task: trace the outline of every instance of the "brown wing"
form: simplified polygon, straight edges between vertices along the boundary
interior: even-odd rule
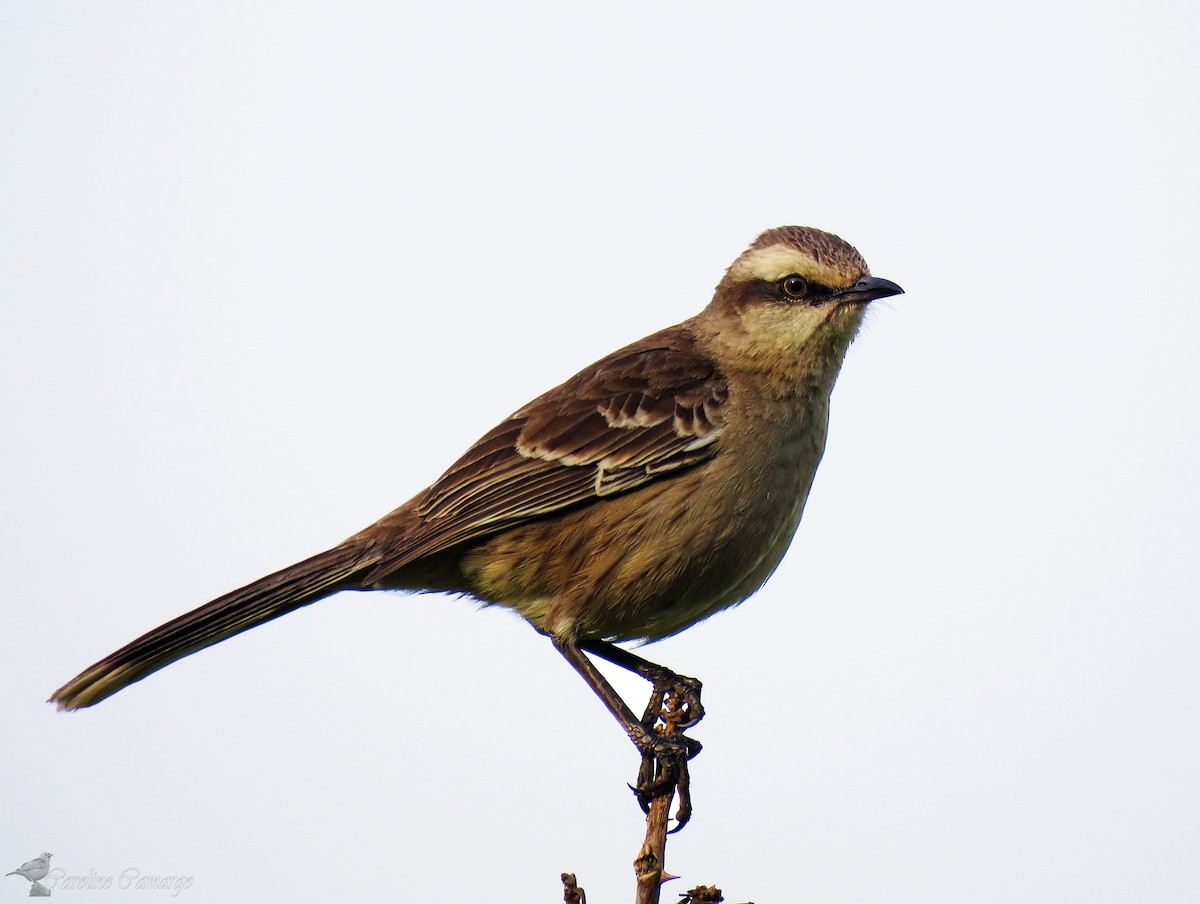
[[[483,437],[421,496],[416,512],[421,521],[405,530],[400,543],[366,579],[368,585],[416,558],[574,506],[628,491],[698,463],[715,455],[725,420],[726,382],[713,363],[695,350],[690,334],[674,326],[606,357],[518,411]]]

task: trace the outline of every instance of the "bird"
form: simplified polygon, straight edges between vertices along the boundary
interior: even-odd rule
[[[33,883],[37,883],[47,876],[50,868],[49,864],[52,854],[44,851],[40,856],[25,863],[17,869],[6,874],[6,876],[13,875],[23,876]]]
[[[156,628],[96,663],[54,692],[49,701],[68,711],[88,707],[192,653],[341,591],[392,590],[457,594],[514,610],[544,635],[597,694],[644,757],[685,767],[700,745],[651,730],[652,716],[636,717],[587,654],[597,656],[683,694],[699,718],[699,682],[678,675],[616,644],[662,640],[750,597],[776,569],[797,530],[826,441],[831,391],[870,302],[904,292],[896,283],[872,275],[860,252],[836,235],[811,227],[781,226],[763,232],[725,270],[708,305],[696,316],[643,338],[597,361],[508,416],[478,440],[430,486],[373,524],[326,551],[239,588]]]

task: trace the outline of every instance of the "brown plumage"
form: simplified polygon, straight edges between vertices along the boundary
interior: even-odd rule
[[[85,670],[50,698],[65,710],[90,706],[179,658],[339,591],[384,589],[450,591],[515,609],[574,656],[580,642],[665,637],[751,595],[775,569],[796,530],[824,446],[829,397],[838,369],[869,301],[901,291],[886,280],[872,279],[859,253],[836,236],[803,227],[784,227],[766,232],[729,268],[709,306],[695,318],[647,337],[597,362],[511,415],[481,439],[427,490],[333,549],[261,579],[161,626]]]

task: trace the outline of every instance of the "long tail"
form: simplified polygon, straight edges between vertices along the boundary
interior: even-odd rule
[[[48,702],[56,703],[61,710],[75,710],[93,705],[179,659],[356,584],[352,578],[375,562],[361,547],[349,545],[334,548],[270,575],[216,599],[153,630],[89,667],[54,693]]]

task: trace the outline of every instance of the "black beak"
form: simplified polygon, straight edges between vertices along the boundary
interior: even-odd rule
[[[904,290],[897,284],[887,279],[875,277],[869,277],[861,280],[855,285],[834,295],[833,300],[842,303],[868,302],[878,299],[903,294]]]

